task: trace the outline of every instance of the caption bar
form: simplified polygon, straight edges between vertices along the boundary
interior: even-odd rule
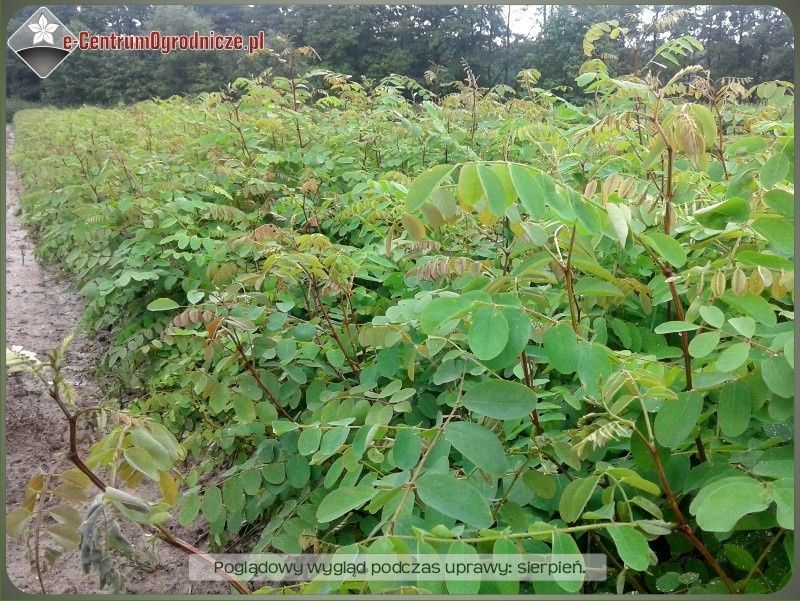
[[[354,555],[314,554],[289,555],[279,554],[220,554],[201,557],[194,555],[189,558],[189,579],[196,581],[220,581],[233,575],[243,581],[267,580],[274,582],[341,581],[383,581],[389,579],[412,580],[447,580],[455,578],[472,581],[602,581],[607,579],[606,556],[602,554],[510,554],[506,555],[472,554],[425,555],[365,554]]]

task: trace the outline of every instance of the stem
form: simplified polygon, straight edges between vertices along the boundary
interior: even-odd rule
[[[58,386],[61,379],[59,370],[54,368],[53,386],[49,390],[49,394],[63,412],[69,424],[69,445],[70,451],[68,455],[69,460],[83,473],[87,476],[90,480],[101,492],[105,492],[107,488],[106,484],[90,469],[82,462],[77,450],[77,418],[68,409],[62,400]],[[206,554],[169,532],[164,526],[159,525],[153,527],[164,541],[190,555],[195,555],[210,565],[214,565],[214,560]],[[242,594],[250,594],[249,589],[243,584],[230,575],[223,572],[223,578],[234,588]]]
[[[443,432],[446,426],[458,411],[461,394],[464,378],[462,375],[454,407],[437,432],[434,438],[423,454],[409,480],[405,485],[403,495],[397,508],[391,517],[388,523],[388,533],[391,534],[395,524],[404,505],[430,453]]]
[[[738,592],[734,584],[701,540],[697,537],[681,511],[668,481],[657,449],[652,440],[648,440],[639,434],[645,443],[655,465],[660,482],[678,525],[677,530],[681,532],[703,557],[707,563],[719,576],[725,586],[731,594],[737,594]]]
[[[624,565],[612,554],[604,544],[600,536],[593,532],[590,532],[590,537],[594,540],[598,547],[611,561],[617,569],[621,572],[625,569]],[[640,594],[647,594],[647,592],[633,575],[629,571],[625,571],[625,580]]]
[[[327,323],[329,327],[331,335],[341,350],[352,370],[357,377],[360,373],[360,365],[356,359],[350,357],[344,344],[336,332],[335,327],[319,295],[315,279],[308,271],[303,268],[309,278],[309,285],[314,301]]]
[[[566,263],[562,266],[565,274],[565,282],[569,305],[571,322],[572,327],[576,334],[578,333],[577,312],[577,302],[575,298],[573,283],[573,275],[571,266],[571,262],[576,232],[576,225],[573,224]]]
[[[680,332],[681,347],[684,364],[684,371],[686,383],[684,390],[688,392],[693,389],[692,368],[692,362],[688,347],[689,345],[688,332]],[[683,306],[677,291],[676,285],[673,281],[669,281],[668,284],[675,312],[676,319],[680,321],[684,321],[685,317]],[[671,266],[662,262],[652,251],[646,244],[642,244],[657,265],[666,279],[668,280],[672,277],[673,273]],[[698,456],[701,462],[707,461],[707,455],[701,437],[698,436],[694,438]]]
[[[523,350],[521,354],[521,360],[526,384],[532,391],[533,389],[532,376],[528,359]],[[530,414],[534,427],[535,435],[538,436],[542,434],[543,430],[539,420],[538,413],[535,408]]]
[[[668,235],[670,234],[672,219],[674,210],[672,201],[673,195],[673,171],[674,153],[672,147],[668,145],[667,150],[667,173],[665,187],[663,194],[665,203],[664,226],[664,233]]]
[[[239,338],[234,332],[228,330],[229,336],[234,343],[238,352],[244,363],[246,368],[256,381],[259,387],[270,399],[278,412],[291,421],[295,420],[288,413],[275,396],[262,381],[251,359],[246,354]]]
[[[755,574],[755,573],[760,571],[760,567],[773,547],[781,538],[786,531],[782,530],[776,535],[775,535],[762,552],[740,586],[740,590],[744,592],[747,584]]]
[[[557,533],[579,533],[600,530],[606,528],[625,527],[629,527],[631,523],[625,522],[604,522],[559,528],[555,527],[546,531],[536,532],[519,532],[503,534],[501,533],[490,535],[483,537],[467,537],[455,539],[428,535],[412,536],[414,535],[392,535],[392,538],[403,540],[421,540],[427,542],[451,543],[455,540],[469,544],[477,544],[481,543],[492,542],[503,539],[508,539],[512,540],[534,538]],[[373,536],[362,541],[362,545],[368,543],[383,537]]]

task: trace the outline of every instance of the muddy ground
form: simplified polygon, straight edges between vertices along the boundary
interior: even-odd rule
[[[40,264],[34,257],[35,242],[22,226],[19,201],[20,186],[16,171],[9,159],[6,175],[6,346],[19,345],[43,357],[70,333],[77,332],[66,361],[65,376],[75,389],[77,406],[91,406],[100,403],[108,383],[96,377],[96,367],[105,348],[103,337],[90,337],[77,331],[83,312],[82,302],[71,281],[54,266]],[[24,498],[26,484],[33,475],[53,465],[54,457],[66,449],[68,441],[64,416],[45,392],[41,384],[22,374],[10,374],[6,381],[6,510],[13,509]],[[226,593],[228,588],[209,583],[193,583],[188,580],[187,556],[157,540],[158,565],[152,573],[119,561],[128,593],[188,594],[193,593]],[[46,593],[99,593],[97,573],[85,575],[80,566],[78,552],[71,552],[44,574],[43,582]],[[26,557],[26,545],[24,540],[6,540],[6,568],[11,581],[22,591],[41,594],[42,588]],[[136,525],[126,525],[123,530],[138,547],[147,547],[146,536]],[[14,138],[13,129],[6,127],[6,156],[12,157]],[[81,435],[81,447],[85,450],[97,434],[84,430]],[[197,536],[194,532],[180,531],[180,535],[193,544]]]

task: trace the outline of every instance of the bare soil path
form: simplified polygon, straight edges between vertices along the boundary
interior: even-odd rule
[[[78,326],[83,312],[83,304],[71,281],[54,267],[42,265],[34,258],[35,243],[21,224],[19,198],[20,186],[16,171],[9,160],[6,173],[6,343],[8,347],[19,345],[43,357]],[[39,383],[22,374],[10,374],[6,380],[6,510],[13,509],[24,497],[26,484],[33,475],[51,465],[53,456],[64,451],[68,444],[64,417]],[[149,572],[119,563],[129,593],[185,594],[189,593],[228,592],[225,588],[204,583],[191,583],[188,579],[187,558],[181,552],[157,541],[158,565],[155,571]],[[68,353],[64,374],[75,389],[77,406],[97,405],[103,397],[103,382],[95,377],[95,370],[105,346],[102,338],[90,339],[78,333]],[[57,562],[55,566],[44,574],[44,587],[48,593],[98,593],[98,574],[84,574],[80,566],[78,553],[73,551]],[[30,593],[41,593],[41,587],[28,562],[24,540],[6,540],[6,571],[17,588]],[[144,535],[135,525],[123,529],[135,545],[146,546]],[[14,131],[6,126],[6,154],[11,158],[14,144]],[[83,449],[90,443],[91,433],[83,433]]]

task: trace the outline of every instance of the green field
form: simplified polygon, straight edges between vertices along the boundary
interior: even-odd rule
[[[226,91],[109,109],[22,110],[14,117],[25,221],[38,238],[38,256],[72,273],[87,301],[85,328],[112,332],[101,368],[115,376],[107,430],[84,459],[110,485],[134,494],[148,479],[158,483],[163,497],[146,506],[111,491],[103,499],[126,517],[146,524],[207,523],[211,551],[302,552],[605,553],[610,571],[607,582],[343,581],[302,585],[300,592],[559,593],[776,591],[790,579],[793,549],[794,155],[792,84],[710,80],[699,67],[684,67],[672,77],[613,76],[599,57],[589,56],[575,80],[588,100],[580,107],[538,87],[536,70],[520,72],[518,87],[482,88],[469,72],[455,93],[443,95],[398,75],[368,88],[341,74],[318,70],[306,76],[239,79]],[[683,36],[659,49],[658,61],[681,60],[697,41]],[[586,37],[592,55],[592,35],[617,37],[611,25]]]

